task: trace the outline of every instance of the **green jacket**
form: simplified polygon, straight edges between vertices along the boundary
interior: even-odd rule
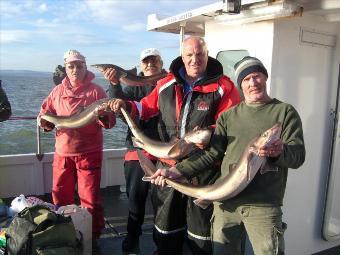
[[[7,120],[11,115],[11,106],[6,95],[6,94],[2,88],[0,83],[0,122],[3,121]]]
[[[282,205],[286,184],[288,172],[288,168],[292,168],[296,169],[302,165],[305,159],[305,150],[301,120],[296,110],[290,105],[273,98],[270,102],[263,104],[246,105],[245,101],[221,114],[216,124],[216,129],[212,137],[210,145],[205,151],[194,155],[176,165],[176,167],[184,176],[189,177],[197,174],[201,171],[217,162],[222,160],[220,179],[228,174],[230,167],[237,163],[247,145],[252,139],[271,127],[278,122],[282,122],[282,129],[281,138],[284,144],[283,153],[277,158],[267,158],[271,163],[278,168],[278,171],[261,174],[258,172],[252,182],[239,194],[233,198],[229,199],[227,203],[233,203],[233,205],[261,205],[265,206]],[[222,203],[226,205],[226,200]]]

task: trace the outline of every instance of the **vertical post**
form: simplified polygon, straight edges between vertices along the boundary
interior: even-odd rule
[[[184,41],[185,31],[186,22],[181,22],[180,25],[180,56],[182,52],[182,42]]]
[[[44,155],[41,151],[41,144],[40,131],[40,127],[37,123],[37,130],[36,128],[37,136],[37,149],[36,156],[39,161],[41,161]]]

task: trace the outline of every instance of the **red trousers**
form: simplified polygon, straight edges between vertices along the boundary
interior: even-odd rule
[[[76,184],[80,202],[82,207],[86,207],[92,215],[93,218],[92,223],[92,234],[94,239],[99,238],[101,230],[104,228],[104,218],[101,195],[100,194],[101,167],[102,163],[102,151],[96,152],[84,154],[77,156],[62,156],[55,153],[54,155],[53,168],[53,173],[52,196],[54,204],[58,206],[70,205],[75,203],[74,198]]]

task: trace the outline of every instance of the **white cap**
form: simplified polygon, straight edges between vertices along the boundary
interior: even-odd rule
[[[79,52],[75,50],[69,50],[65,52],[64,57],[64,63],[67,63],[75,61],[80,61],[85,63],[86,61],[85,62],[85,57]]]
[[[140,61],[141,61],[147,57],[152,56],[160,56],[160,52],[155,48],[146,48],[148,49],[144,49],[141,53],[140,57]]]

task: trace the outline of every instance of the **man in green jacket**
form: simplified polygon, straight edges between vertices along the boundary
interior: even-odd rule
[[[219,202],[214,202],[214,211],[212,219],[213,254],[228,254],[237,255],[242,254],[242,245],[247,232],[255,255],[284,254],[284,240],[283,235],[287,225],[282,222],[282,212],[281,208],[285,190],[288,172],[288,168],[299,168],[305,160],[305,149],[301,119],[294,107],[269,96],[266,91],[267,71],[259,59],[247,56],[235,64],[235,71],[238,84],[241,86],[245,100],[238,105],[221,114],[216,124],[216,128],[209,147],[204,151],[196,154],[172,167],[167,171],[160,169],[152,176],[152,183],[165,186],[164,177],[177,178],[178,176],[191,177],[196,175],[218,161],[222,159],[220,179],[228,175],[230,167],[237,163],[247,145],[252,139],[271,127],[278,122],[282,122],[282,130],[280,139],[271,145],[259,150],[257,155],[265,157],[274,170],[263,174],[258,172],[251,183],[241,192],[231,199]]]

